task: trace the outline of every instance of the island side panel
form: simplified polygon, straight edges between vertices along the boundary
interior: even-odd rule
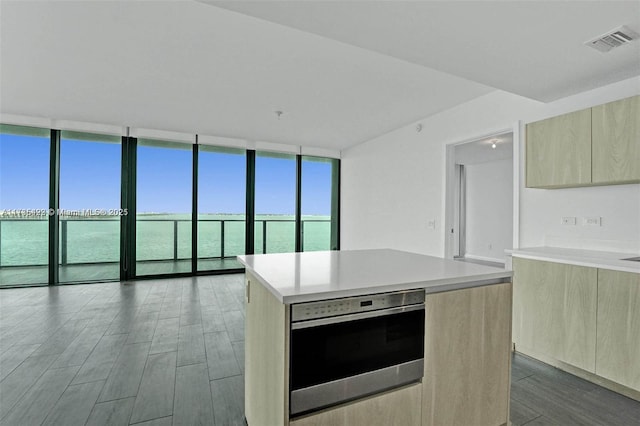
[[[245,283],[247,288],[245,331],[245,417],[249,426],[272,426],[288,425],[288,313],[285,305],[276,299],[248,270]]]
[[[426,295],[425,374],[423,380],[423,426],[450,425],[501,425],[508,424],[510,381],[512,289],[511,282],[494,285]]]

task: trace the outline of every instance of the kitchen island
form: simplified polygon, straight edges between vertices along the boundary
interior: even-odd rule
[[[239,260],[246,266],[245,415],[249,426],[378,424],[383,425],[428,425],[451,424],[500,425],[508,423],[511,337],[511,271],[393,250],[380,249],[238,256]],[[351,354],[367,344],[365,335],[375,340],[377,331],[357,329],[378,320],[386,337],[370,344],[366,352],[381,352],[381,356],[399,358],[397,367],[384,369],[395,372],[396,385],[361,396],[305,411],[291,406],[292,394],[302,376],[319,376],[326,364],[337,363],[336,371],[345,369],[344,363],[355,357]],[[384,310],[375,305],[388,295],[400,294],[411,306],[389,309],[393,316],[370,318]],[[299,356],[302,343],[316,345],[319,337],[335,346]],[[303,330],[309,336],[315,322],[334,329],[310,340],[295,336]],[[346,305],[362,309],[357,321],[339,322]],[[404,362],[404,350],[413,352],[418,332],[421,359]],[[318,363],[317,368],[299,372],[304,356]],[[365,373],[354,386],[377,385]],[[404,368],[415,370],[417,364],[420,368],[420,378],[404,375]],[[321,386],[312,381],[308,389],[335,384],[329,376]],[[403,325],[404,318],[420,318],[419,328],[414,324]],[[422,312],[414,299],[419,296],[425,301]],[[374,365],[376,360],[364,359],[359,364]],[[321,314],[331,318],[308,319]],[[390,347],[385,355],[380,345]]]

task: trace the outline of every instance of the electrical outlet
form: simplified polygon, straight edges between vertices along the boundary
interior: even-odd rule
[[[601,226],[601,217],[584,217],[583,220],[583,225],[596,226]]]
[[[429,220],[428,223],[428,228],[434,230],[435,228],[435,220]]]
[[[576,217],[562,217],[561,222],[562,225],[576,225]]]

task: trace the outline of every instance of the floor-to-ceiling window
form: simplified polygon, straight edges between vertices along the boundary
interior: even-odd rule
[[[6,125],[0,125],[0,285],[15,285],[46,284],[48,280],[48,227],[50,152],[50,130],[37,128]]]
[[[197,267],[198,271],[218,270],[242,268],[241,264],[236,260],[236,256],[245,253],[246,201],[246,150],[200,145],[198,149],[198,204],[197,250],[198,258]]]
[[[136,188],[136,276],[181,273],[190,273],[192,269],[192,169],[193,157],[191,144],[169,142],[145,139],[137,139]]]
[[[268,253],[295,252],[296,176],[296,155],[261,152],[257,152],[255,162],[255,229],[254,250],[255,254]]]
[[[236,256],[248,252],[256,254],[339,249],[339,160],[279,153],[72,131],[0,125],[0,285],[35,285],[102,281],[198,272],[221,272],[241,269]]]
[[[59,283],[109,280],[119,279],[120,242],[120,215],[128,213],[120,210],[121,136],[102,135],[65,131],[60,134],[59,209],[59,273]]]
[[[337,220],[337,176],[338,160],[318,157],[303,156],[301,164],[301,227],[302,251],[310,251],[329,250],[337,248],[336,230]]]

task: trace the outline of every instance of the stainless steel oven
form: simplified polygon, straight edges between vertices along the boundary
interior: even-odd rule
[[[290,415],[295,416],[420,380],[423,376],[424,338],[425,315],[424,310],[425,290],[414,290],[296,304],[291,306],[290,368]]]

